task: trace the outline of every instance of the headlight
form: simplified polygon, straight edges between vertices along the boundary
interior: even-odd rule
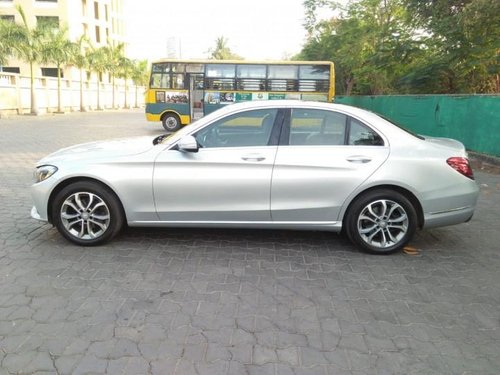
[[[37,167],[34,173],[34,178],[36,184],[45,180],[51,176],[58,170],[57,167],[49,165],[42,165],[44,166]]]

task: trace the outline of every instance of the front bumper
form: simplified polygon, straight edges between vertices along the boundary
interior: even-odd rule
[[[38,212],[36,207],[34,205],[31,210],[31,216],[32,218],[40,221],[47,222],[47,220],[42,218]]]

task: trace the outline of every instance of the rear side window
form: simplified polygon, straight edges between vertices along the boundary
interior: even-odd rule
[[[293,109],[290,122],[290,128],[289,145],[344,145],[345,132],[347,120],[347,116],[343,114],[335,112],[322,110],[297,109]]]
[[[356,120],[351,118],[350,125],[348,140],[348,145],[378,146],[383,146],[384,143],[381,137],[374,131],[365,125],[360,122]]]

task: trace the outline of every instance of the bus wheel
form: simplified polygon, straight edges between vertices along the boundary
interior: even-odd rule
[[[176,114],[172,113],[166,113],[162,118],[162,122],[164,129],[170,132],[174,132],[180,129],[181,125],[180,119],[179,118]]]

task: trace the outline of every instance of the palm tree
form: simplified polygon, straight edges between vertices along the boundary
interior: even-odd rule
[[[228,45],[228,41],[229,40],[222,36],[216,39],[215,44],[215,48],[208,51],[210,59],[221,60],[242,60],[242,57],[232,52]]]
[[[30,83],[31,103],[30,114],[38,114],[38,109],[36,103],[36,98],[34,84],[34,64],[42,60],[42,54],[43,44],[47,37],[49,30],[46,26],[38,25],[34,28],[30,28],[28,25],[26,16],[21,6],[17,5],[15,6],[22,19],[22,24],[16,28],[16,37],[18,41],[13,47],[17,56],[29,64],[30,68]]]
[[[70,42],[67,36],[67,28],[59,28],[55,29],[53,28],[47,33],[49,33],[47,41],[42,45],[41,58],[42,62],[55,63],[57,70],[57,89],[58,109],[58,113],[62,113],[61,96],[61,68],[72,61],[73,56],[76,52],[74,43]]]
[[[139,107],[138,106],[138,86],[147,86],[148,78],[149,80],[148,64],[147,60],[134,61],[131,77],[135,85],[135,108]]]
[[[124,56],[122,56],[121,55],[119,67],[120,65],[119,77],[123,78],[124,80],[124,91],[125,89],[124,98],[124,108],[129,108],[128,102],[127,97],[128,99],[128,82],[129,78],[131,78],[135,64],[136,63],[132,60]]]
[[[18,25],[13,22],[1,19],[0,20],[0,65],[6,64],[8,57],[13,55],[15,51],[15,46],[19,43],[22,38],[19,25]]]
[[[80,111],[85,113],[85,108],[83,96],[83,83],[84,71],[89,65],[88,50],[90,45],[88,39],[83,34],[73,45],[74,53],[72,56],[72,64],[76,66],[79,70],[80,80]]]
[[[107,58],[107,53],[103,46],[92,50],[88,54],[88,61],[89,65],[92,69],[94,71],[98,73],[97,84],[97,110],[103,109],[100,103],[100,83],[101,83],[100,79],[103,73],[107,71],[108,67]]]
[[[114,45],[110,45],[103,47],[106,55],[106,62],[107,68],[106,70],[110,73],[111,77],[112,85],[112,109],[116,108],[115,97],[115,77],[119,74],[120,70],[120,64],[124,55],[124,43],[120,43],[115,46]]]

